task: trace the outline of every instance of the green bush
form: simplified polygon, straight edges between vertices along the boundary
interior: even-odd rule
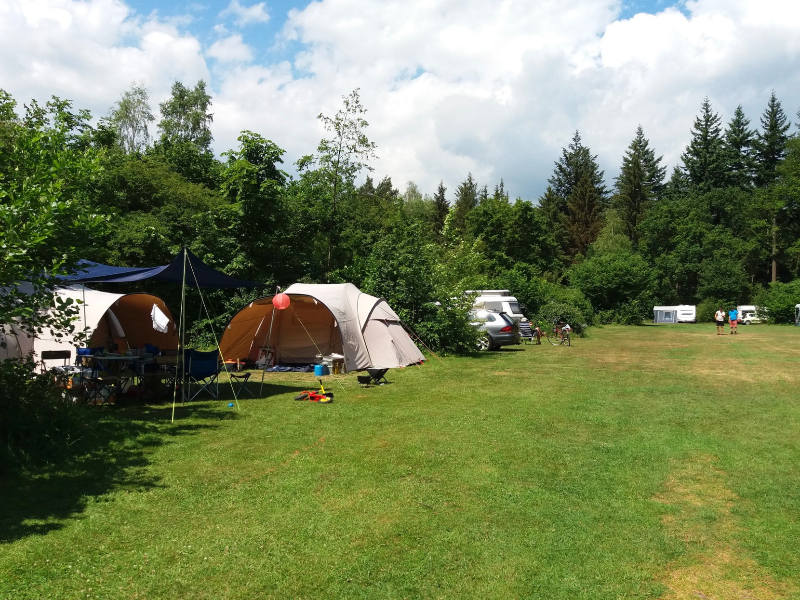
[[[533,321],[545,331],[552,327],[553,323],[556,319],[562,320],[570,325],[575,333],[582,336],[588,324],[584,313],[577,307],[573,305],[561,302],[549,302],[540,308]]]
[[[460,306],[438,306],[430,303],[419,315],[419,319],[413,325],[414,331],[432,351],[448,354],[464,355],[475,350],[478,333],[476,329],[470,325],[468,307]],[[412,334],[412,338],[419,344]]]
[[[727,302],[713,298],[707,298],[700,302],[697,307],[696,319],[698,323],[706,323],[715,321],[715,313],[721,306],[727,315],[727,312],[731,305]]]
[[[652,269],[640,255],[626,250],[619,250],[612,253],[595,255],[572,268],[568,275],[571,283],[580,290],[597,313],[599,323],[638,324],[652,315],[653,297],[655,282]]]
[[[66,456],[70,447],[80,435],[83,407],[75,406],[63,390],[57,386],[52,376],[35,373],[32,360],[11,359],[0,362],[0,451],[0,473],[6,473],[22,468],[30,468],[45,463],[56,462]]]
[[[619,324],[628,325],[641,325],[644,320],[651,321],[653,316],[653,303],[652,299],[644,300],[636,299],[622,305],[617,309],[614,322]]]
[[[772,324],[789,323],[794,323],[795,309],[795,305],[800,303],[800,279],[785,284],[780,282],[771,283],[768,288],[758,295],[756,299],[757,305],[762,306],[767,309],[767,322]]]
[[[645,320],[652,320],[653,310],[652,302],[647,302],[639,300],[633,300],[619,306],[615,309],[610,309],[598,311],[595,315],[594,322],[601,324],[639,325]]]

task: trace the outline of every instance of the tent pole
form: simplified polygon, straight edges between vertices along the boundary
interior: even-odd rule
[[[192,271],[192,275],[195,281],[201,301],[201,310],[198,318],[202,317],[202,310],[205,310],[206,315],[209,320],[209,326],[212,332],[219,356],[222,361],[223,367],[225,364],[225,359],[221,351],[220,341],[217,337],[213,327],[213,321],[211,317],[210,312],[206,304],[201,287],[192,263],[189,260],[189,267]],[[229,377],[229,381],[236,405],[238,411],[240,408],[233,382]]]
[[[401,321],[401,325],[416,338],[420,341],[420,342],[440,363],[445,364],[424,342],[405,322]]]
[[[185,246],[183,252],[183,268],[182,285],[181,302],[179,326],[179,348],[180,376],[182,399],[183,403],[184,393],[183,385],[184,380],[185,352],[184,344],[185,338],[185,301],[186,279],[186,264],[187,256]],[[173,390],[172,423],[174,423],[175,409],[178,383],[176,380]],[[178,370],[176,367],[176,376]]]
[[[298,322],[299,322],[321,356],[322,351],[317,344],[300,318],[294,310],[293,306],[290,306],[291,309]],[[338,377],[331,373],[331,377],[341,386],[344,391],[346,391],[346,389]]]
[[[271,320],[268,334],[267,343],[267,349],[271,348],[271,336],[273,327],[275,312],[275,308],[272,304]],[[262,368],[262,374],[259,395],[260,397],[262,395],[265,376],[267,365],[267,357],[265,354],[265,359],[264,364]],[[276,296],[280,291],[280,287],[276,285]],[[273,360],[275,356],[273,353]]]
[[[83,333],[86,333],[86,329],[88,328],[86,312],[86,305],[85,294],[86,286],[82,285],[83,313],[83,330],[82,328]],[[86,343],[87,349],[89,346],[89,339],[87,339]]]

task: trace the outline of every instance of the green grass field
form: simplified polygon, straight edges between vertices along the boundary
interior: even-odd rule
[[[89,415],[103,420],[105,434],[93,454],[38,478],[0,482],[0,598],[540,598],[544,599],[653,598],[800,598],[800,328],[761,326],[741,327],[738,336],[716,336],[712,325],[596,328],[571,347],[522,346],[468,358],[450,358],[388,374],[391,385],[362,389],[349,374],[343,388],[331,381],[326,384],[337,397],[331,406],[292,401],[296,392],[317,382],[311,375],[269,374],[262,399],[241,399],[239,410],[228,408],[228,400],[178,406],[175,424],[170,424],[171,406],[100,408]]]

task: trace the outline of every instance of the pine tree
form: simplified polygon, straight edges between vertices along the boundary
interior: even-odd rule
[[[440,234],[443,231],[445,220],[450,209],[449,203],[447,201],[445,196],[446,188],[441,180],[434,196],[435,209],[433,226],[436,234]]]
[[[489,198],[488,187],[489,186],[485,185],[484,186],[480,191],[478,201],[479,205],[480,204],[484,203]]]
[[[566,213],[566,203],[573,190],[583,178],[584,174],[588,175],[590,182],[602,202],[608,194],[603,181],[604,172],[599,170],[596,160],[597,156],[592,156],[589,149],[583,146],[579,132],[576,130],[572,140],[568,147],[562,149],[562,156],[555,164],[555,170],[552,177],[547,180],[553,191],[561,199],[560,208],[561,212]]]
[[[595,156],[591,155],[589,148],[583,145],[578,131],[576,131],[571,142],[567,148],[562,149],[562,157],[557,161],[553,175],[549,180],[552,196],[547,199],[547,212],[554,216],[559,215],[558,219],[569,234],[569,239],[566,250],[574,256],[575,252],[584,253],[588,244],[596,238],[595,223],[588,223],[584,214],[587,203],[595,207],[589,212],[596,216],[598,224],[606,205],[608,193],[603,180],[604,173],[599,168]],[[591,194],[584,188],[588,185],[592,189]],[[575,196],[575,192],[581,186],[581,193]],[[585,239],[591,238],[589,242],[579,241]],[[557,224],[553,220],[552,227]],[[580,214],[573,211],[580,210]]]
[[[786,155],[787,132],[789,128],[788,120],[773,90],[761,120],[762,131],[757,134],[755,143],[756,185],[763,188],[768,187],[777,180],[777,168]],[[779,225],[777,212],[773,212],[772,216],[771,241],[771,282],[777,282],[777,265]]]
[[[461,234],[466,233],[466,220],[468,215],[478,204],[478,185],[469,172],[467,179],[458,186],[455,193],[455,201],[453,207],[453,220],[452,225],[453,229]]]
[[[596,240],[602,227],[602,219],[603,209],[601,199],[589,173],[584,173],[578,184],[574,186],[567,202],[568,215],[564,217],[566,231],[569,237],[571,255],[585,255],[590,244]]]
[[[649,142],[644,136],[641,124],[637,129],[635,138],[631,143],[623,158],[620,174],[616,179],[616,194],[614,198],[614,205],[618,210],[624,226],[626,235],[634,244],[638,243],[639,235],[639,226],[649,205],[663,193],[666,168],[660,165],[662,157],[656,158],[654,152],[649,146]]]
[[[663,198],[666,201],[671,201],[678,200],[688,195],[691,190],[691,184],[688,176],[686,172],[678,166],[675,166],[669,180],[664,187]]]
[[[750,120],[745,117],[741,104],[736,109],[732,118],[724,134],[727,157],[728,183],[733,186],[746,190],[752,187],[755,174],[755,162],[753,156],[755,131],[749,129]]]
[[[543,196],[538,199],[538,207],[546,219],[552,223],[560,223],[560,217],[564,212],[561,208],[562,198],[556,194],[552,187],[553,186],[548,186]]]
[[[495,186],[494,195],[494,199],[503,199],[508,200],[509,196],[505,189],[504,182],[502,178],[499,184]]]
[[[765,187],[774,182],[777,176],[776,171],[778,164],[784,159],[786,152],[787,132],[790,125],[779,101],[773,91],[768,102],[768,105],[761,118],[762,131],[757,134],[755,144],[756,184],[760,187]]]
[[[683,163],[691,184],[705,190],[725,186],[727,181],[726,170],[726,152],[721,130],[721,120],[718,114],[713,112],[709,99],[706,96],[701,105],[701,115],[696,118],[692,130],[692,140],[682,156]]]

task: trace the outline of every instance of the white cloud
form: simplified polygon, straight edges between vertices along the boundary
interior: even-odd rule
[[[696,0],[685,3],[686,13],[669,8],[656,15],[639,14],[628,20],[617,20],[621,4],[615,0],[489,0],[321,0],[291,12],[280,36],[288,48],[301,48],[290,61],[262,65],[252,64],[252,56],[274,44],[270,38],[259,38],[264,47],[218,27],[219,40],[205,52],[224,65],[212,71],[215,148],[220,152],[233,147],[242,128],[259,132],[287,150],[287,163],[313,151],[324,133],[315,115],[336,113],[342,96],[359,86],[370,126],[367,135],[379,145],[376,175],[390,174],[397,186],[414,179],[429,194],[442,178],[451,192],[469,171],[491,188],[503,177],[511,194],[533,199],[543,192],[555,162],[577,128],[599,159],[609,185],[638,123],[670,167],[678,162],[701,102],[707,94],[726,122],[740,102],[755,127],[773,88],[792,118],[800,103],[800,3],[777,0]],[[156,98],[165,96],[174,78],[190,83],[210,76],[197,39],[172,22],[137,15],[120,0],[6,0],[0,4],[0,82],[20,101],[57,94],[103,115],[132,80],[146,80]],[[265,13],[263,3],[246,8],[233,1],[226,11],[235,16],[238,9]]]
[[[265,23],[269,21],[270,17],[266,10],[264,2],[258,3],[251,6],[244,6],[239,4],[238,0],[232,0],[228,7],[219,13],[220,18],[230,15],[235,16],[235,22],[239,27],[255,23]]]
[[[174,25],[149,18],[143,19],[133,14],[129,7],[119,0],[92,0],[85,2],[73,2],[69,0],[11,0],[0,4],[0,83],[22,104],[33,98],[41,100],[54,95],[73,100],[76,107],[91,109],[94,115],[104,115],[133,81],[144,81],[150,90],[153,105],[167,96],[173,80],[196,81],[209,75],[198,40],[180,32]]]
[[[616,21],[620,3],[589,0],[567,2],[391,1],[378,4],[356,0],[323,0],[291,14],[283,36],[308,45],[296,64],[313,75],[320,107],[327,113],[335,111],[339,96],[359,85],[369,111],[370,135],[379,145],[381,161],[375,166],[399,182],[412,179],[429,192],[442,177],[451,190],[470,170],[491,187],[503,176],[512,193],[535,199],[543,190],[554,163],[576,129],[598,157],[610,185],[624,151],[640,122],[656,149],[672,167],[678,162],[703,97],[707,95],[726,121],[740,102],[755,125],[773,87],[791,116],[800,102],[800,19],[795,18],[800,6],[774,0],[768,8],[746,0],[699,0],[687,3],[688,16],[671,7],[656,15],[641,14],[624,21]],[[406,73],[425,72],[423,77],[409,78]]]
[[[223,63],[238,62],[248,62],[252,60],[253,56],[252,49],[242,41],[242,36],[237,33],[226,38],[219,40],[213,44],[206,53],[210,57],[214,58]]]

